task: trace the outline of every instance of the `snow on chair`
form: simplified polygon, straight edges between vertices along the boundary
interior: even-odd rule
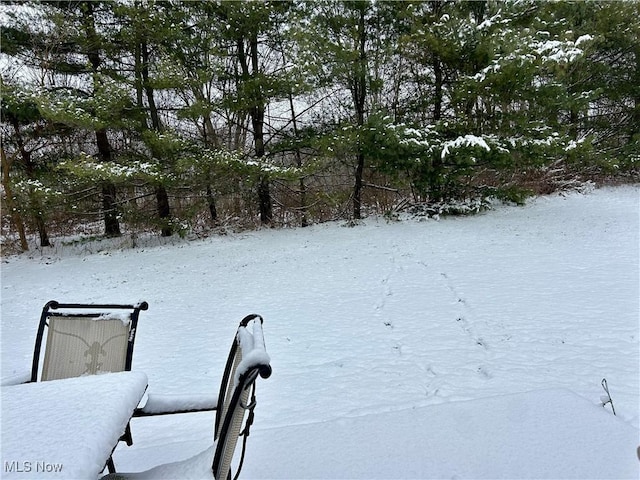
[[[232,480],[237,479],[243,463],[247,440],[254,417],[256,402],[255,386],[258,377],[268,378],[271,374],[270,358],[266,351],[263,332],[263,320],[261,316],[252,314],[242,320],[236,334],[224,369],[216,411],[213,446],[192,458],[178,462],[157,466],[147,471],[135,473],[111,473],[100,480],[152,479],[163,478]],[[243,436],[242,447],[235,476],[232,476],[232,462],[239,438]]]
[[[134,305],[114,304],[68,304],[50,301],[43,307],[36,337],[30,382],[46,381],[97,374],[103,372],[113,372],[130,371],[138,320],[140,311],[149,309],[146,301]],[[129,424],[121,438],[129,447],[133,443]],[[116,471],[111,457],[107,465],[110,471]],[[46,328],[46,340],[44,356],[41,352]],[[40,360],[43,355],[42,366],[40,373]]]

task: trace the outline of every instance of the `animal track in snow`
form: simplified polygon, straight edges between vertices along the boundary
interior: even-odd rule
[[[377,311],[383,310],[386,304],[387,298],[393,296],[394,293],[391,287],[391,279],[394,274],[402,270],[402,267],[396,263],[396,258],[398,255],[398,246],[393,243],[391,250],[392,250],[390,258],[391,270],[384,275],[380,281],[382,288],[382,293],[374,308]]]
[[[452,293],[458,313],[456,317],[456,322],[464,333],[473,341],[475,345],[482,348],[485,358],[489,347],[487,343],[482,336],[478,335],[473,326],[468,319],[475,316],[472,308],[463,296],[459,292],[449,277],[444,271],[440,273],[448,290]],[[475,372],[486,380],[491,379],[493,376],[489,369],[484,365],[479,365]]]
[[[443,272],[439,273],[443,279],[444,278],[446,286],[456,300],[456,304],[460,313],[456,316],[456,321],[464,332],[470,337],[471,337],[475,344],[484,348],[488,350],[488,346],[481,336],[476,334],[475,330],[467,319],[468,318],[473,318],[474,314],[473,310],[464,297],[460,294],[447,274]]]
[[[388,274],[382,278],[381,283],[382,287],[382,292],[375,306],[375,310],[378,311],[383,310],[386,304],[387,298],[393,295],[393,292],[390,286],[390,281],[391,274]]]

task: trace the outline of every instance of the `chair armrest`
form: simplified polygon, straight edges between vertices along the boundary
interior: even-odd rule
[[[161,415],[207,411],[214,411],[217,407],[217,395],[207,394],[154,394],[150,393],[144,406],[135,410],[133,417],[139,417]]]

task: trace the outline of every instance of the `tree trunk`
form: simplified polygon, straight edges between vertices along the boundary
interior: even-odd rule
[[[149,81],[149,52],[147,43],[143,41],[140,47],[142,58],[141,72],[143,85],[149,107],[149,111],[152,125],[152,128],[158,132],[162,130],[161,124],[154,96],[154,90]]]
[[[109,181],[102,182],[102,188],[103,210],[105,226],[105,235],[108,237],[116,237],[121,235],[118,216],[116,200],[116,188],[114,184]]]
[[[212,224],[217,224],[218,214],[216,204],[216,198],[213,192],[211,185],[210,170],[207,168],[207,172],[206,196],[205,196]],[[214,149],[220,148],[218,136],[215,131],[213,124],[209,115],[207,113],[203,119],[204,123],[203,128],[205,143],[212,145]],[[198,90],[194,89],[194,93]]]
[[[443,183],[445,172],[445,168],[444,163],[440,155],[433,155],[430,174],[430,201],[437,202],[441,201],[444,195],[443,188]],[[442,117],[443,91],[443,80],[442,63],[438,54],[433,54],[433,67],[435,79],[434,92],[433,118],[434,122],[438,122]]]
[[[47,247],[51,246],[43,216],[41,202],[30,186],[29,199],[29,207],[36,225],[37,230],[39,234],[40,242],[40,247]],[[15,117],[11,122],[16,135],[16,142],[20,153],[27,177],[31,180],[36,180],[35,168],[31,158],[31,152],[26,149],[18,121]],[[7,172],[7,180],[8,178],[8,170]]]
[[[5,191],[7,207],[9,211],[11,220],[15,227],[18,233],[22,251],[28,251],[29,249],[25,231],[24,223],[22,217],[16,208],[9,174],[11,163],[8,162],[4,148],[0,147],[0,153],[2,172],[2,181]]]
[[[220,149],[220,142],[212,122],[209,114],[205,114],[203,118],[203,123],[204,141],[215,149]],[[211,185],[210,173],[208,170],[207,175],[206,200],[210,214],[211,221],[214,225],[217,224],[218,216],[216,205],[216,200]],[[197,88],[193,90],[195,96],[204,100],[204,96]],[[202,97],[198,97],[199,94]]]
[[[204,123],[204,141],[215,149],[220,149],[220,142],[210,117],[209,114],[206,114],[203,119]],[[204,101],[204,97],[202,97],[202,101]]]
[[[273,217],[271,201],[270,190],[270,186],[269,179],[267,175],[262,175],[259,180],[258,189],[258,193],[260,212],[260,219],[262,224],[267,225],[271,224]]]
[[[359,20],[359,29],[358,45],[359,55],[355,75],[352,92],[356,114],[356,122],[358,127],[364,126],[365,116],[366,86],[366,42],[365,7],[361,5]],[[355,177],[353,195],[353,219],[361,219],[362,192],[365,157],[362,143],[358,138],[357,147],[357,162],[355,172]]]
[[[87,51],[86,53],[92,67],[94,87],[98,80],[96,76],[100,69],[101,64],[100,51],[100,43],[95,28],[92,2],[88,1],[82,4],[83,20],[84,27],[87,40]],[[116,201],[116,188],[112,181],[104,181],[102,184],[102,199],[105,230],[105,235],[110,237],[121,236]],[[106,129],[95,130],[96,143],[100,158],[104,162],[108,162],[112,160],[111,147],[108,138]]]
[[[215,200],[211,186],[208,183],[206,190],[206,198],[208,207],[210,214],[211,220],[213,224],[216,224],[218,219],[218,215]]]
[[[265,153],[264,140],[264,125],[265,109],[264,100],[260,93],[252,92],[253,97],[251,98],[252,104],[249,110],[253,131],[255,156],[258,160],[263,157]],[[260,69],[258,51],[258,41],[256,32],[252,32],[249,41],[249,50],[251,65],[251,73],[249,70],[249,65],[244,48],[244,38],[240,37],[237,42],[238,52],[238,57],[242,71],[242,77],[243,81],[247,81],[258,76]],[[260,220],[262,224],[267,225],[271,223],[273,218],[270,191],[269,176],[262,172],[259,177],[257,186],[258,194],[259,210]]]
[[[361,195],[363,184],[363,175],[365,158],[363,153],[359,152],[357,156],[357,162],[355,174],[354,192],[353,205],[353,219],[361,219],[361,212],[362,200]]]
[[[299,180],[300,204],[299,208],[301,212],[301,226],[305,228],[308,224],[307,215],[306,192],[306,188],[304,176],[301,173]],[[297,121],[293,99],[293,95],[289,92],[289,102],[292,118],[292,124],[295,138],[298,138],[298,132]],[[295,152],[296,165],[300,170],[302,167],[302,161],[300,148],[296,145]]]
[[[272,220],[272,209],[270,191],[269,177],[265,174],[261,174],[258,181],[258,196],[260,220],[262,224],[270,224]],[[251,109],[251,116],[254,133],[254,141],[256,158],[261,159],[264,155],[265,151],[264,146],[264,135],[263,131],[264,123],[264,115],[265,111],[263,106],[257,106]]]
[[[134,54],[134,84],[136,92],[136,105],[141,118],[141,128],[144,130],[148,129],[146,118],[142,113],[144,111],[143,92],[142,63],[142,57],[141,46],[139,42],[136,42]]]
[[[443,94],[443,79],[442,64],[440,58],[438,54],[433,54],[433,65],[435,80],[434,89],[434,105],[433,116],[434,122],[438,122],[442,116]]]
[[[163,220],[161,231],[161,236],[166,237],[173,235],[173,230],[171,224],[169,223],[170,217],[170,209],[167,192],[163,185],[156,186],[156,193],[157,209],[159,217]]]
[[[260,220],[262,224],[270,224],[273,218],[270,191],[270,186],[268,174],[261,174],[258,183],[258,193]],[[260,105],[251,109],[251,116],[254,133],[254,141],[256,158],[260,159],[265,155],[263,126],[264,124],[264,116],[265,112],[264,107]]]
[[[633,143],[639,140],[638,136],[640,135],[640,90],[636,87],[634,97],[634,108],[632,113],[628,143]],[[636,86],[640,81],[640,46],[636,45],[634,49],[635,61],[635,70]]]
[[[102,196],[103,212],[105,228],[105,235],[109,237],[116,237],[121,235],[118,215],[117,202],[116,204],[117,194],[115,184],[109,180],[105,180],[102,184]],[[97,146],[101,160],[105,162],[111,161],[111,148],[108,139],[106,130],[102,129],[95,132]]]
[[[154,90],[149,81],[149,54],[147,42],[142,40],[140,48],[142,59],[141,71],[143,87],[147,98],[152,127],[157,132],[162,132],[162,127],[154,96]],[[158,216],[159,216],[161,224],[161,236],[168,237],[174,233],[170,222],[171,210],[168,195],[164,185],[161,182],[155,189]],[[162,159],[162,152],[154,152],[152,148],[152,153]]]

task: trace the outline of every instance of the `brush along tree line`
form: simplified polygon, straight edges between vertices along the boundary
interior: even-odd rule
[[[388,211],[401,202],[435,204],[457,199],[496,197],[521,202],[528,193],[554,189],[581,178],[635,178],[640,160],[640,4],[635,2],[359,1],[198,2],[125,0],[2,2],[1,40],[3,235],[19,239],[26,250],[28,234],[38,233],[41,246],[49,245],[50,232],[61,234],[83,225],[96,225],[107,236],[153,229],[165,236],[229,222],[248,225],[300,225],[337,218],[358,219],[372,211]]]

